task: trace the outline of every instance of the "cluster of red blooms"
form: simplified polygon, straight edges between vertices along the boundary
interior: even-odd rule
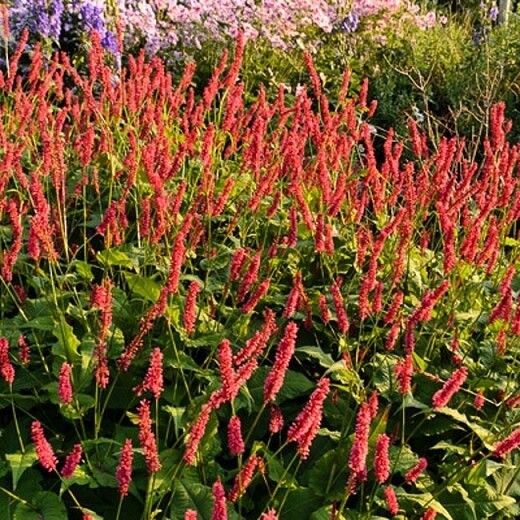
[[[243,495],[253,479],[256,470],[258,467],[261,473],[265,472],[265,464],[262,458],[256,455],[252,455],[243,466],[235,478],[233,486],[228,495],[229,502],[235,502],[239,497]]]
[[[91,300],[92,308],[100,310],[100,316],[97,342],[94,355],[95,363],[95,371],[96,381],[99,387],[103,389],[107,387],[109,380],[109,372],[107,356],[107,341],[110,327],[112,323],[112,295],[113,283],[108,277],[103,280],[102,285],[95,285],[92,291]]]
[[[311,444],[315,437],[321,424],[324,402],[329,392],[330,381],[327,377],[320,380],[316,389],[311,395],[308,402],[296,418],[292,425],[288,428],[287,439],[288,442],[296,442],[298,445],[298,452],[301,459],[305,460],[309,456]]]
[[[445,383],[441,389],[434,394],[432,400],[434,408],[437,409],[446,406],[454,395],[461,387],[467,378],[468,370],[466,367],[461,367],[454,371],[450,378]]]
[[[149,366],[147,371],[143,380],[134,390],[137,396],[141,396],[143,392],[150,391],[155,399],[159,399],[162,393],[163,389],[163,354],[160,348],[156,347],[152,351],[150,355]]]
[[[131,439],[126,439],[122,449],[116,473],[116,478],[118,485],[119,492],[121,496],[127,496],[132,477],[133,446]]]
[[[289,322],[286,327],[285,331],[276,351],[274,363],[264,382],[264,403],[266,404],[275,399],[283,384],[284,378],[295,349],[296,338],[298,330],[298,325],[294,322]]]
[[[8,384],[13,384],[15,376],[15,371],[13,366],[9,358],[9,345],[7,339],[4,337],[0,337],[0,373],[2,377]]]
[[[156,443],[155,436],[152,430],[152,423],[150,415],[150,405],[148,400],[142,400],[138,408],[139,432],[139,441],[145,458],[147,469],[150,474],[158,472],[161,467]]]
[[[520,446],[520,428],[517,428],[507,437],[501,441],[496,444],[494,448],[493,454],[500,457],[505,457],[509,453]]]
[[[355,431],[355,435],[348,462],[348,466],[351,471],[353,476],[358,482],[366,479],[367,468],[366,461],[368,455],[369,445],[369,434],[372,417],[372,411],[369,402],[363,402],[358,412],[356,422]]]
[[[184,310],[183,317],[183,324],[187,334],[191,334],[195,331],[196,313],[196,302],[197,296],[201,289],[201,287],[198,281],[195,280],[190,283],[186,297]]]
[[[411,484],[415,482],[424,471],[427,467],[428,463],[426,458],[420,458],[416,465],[411,468],[404,476],[406,483]]]
[[[73,392],[71,380],[71,375],[72,367],[69,363],[65,362],[61,365],[58,381],[58,396],[62,404],[67,405],[73,400]]]
[[[39,421],[34,421],[31,425],[31,439],[34,444],[36,453],[40,464],[49,472],[57,470],[58,460],[51,445],[46,438],[42,425]],[[75,444],[65,460],[60,474],[64,478],[70,478],[81,460],[82,454],[82,446],[79,444]]]

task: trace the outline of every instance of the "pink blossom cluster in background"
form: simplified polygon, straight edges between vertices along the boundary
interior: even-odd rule
[[[372,32],[392,28],[395,23],[412,23],[422,28],[429,28],[437,22],[434,11],[422,15],[416,3],[405,0],[211,0],[116,0],[115,4],[110,4],[104,0],[82,0],[78,2],[55,0],[47,4],[42,0],[12,0],[9,5],[10,13],[9,19],[14,37],[19,37],[25,26],[35,36],[45,39],[51,36],[57,41],[70,31],[74,32],[74,23],[80,24],[83,31],[95,29],[101,32],[105,47],[115,51],[118,21],[124,37],[124,42],[127,49],[143,46],[149,56],[164,50],[183,51],[200,48],[207,41],[225,42],[236,37],[240,31],[249,40],[261,38],[275,47],[286,50],[303,46],[312,51],[320,43],[320,39],[333,32],[353,33],[357,31],[361,23],[369,36],[378,37]]]

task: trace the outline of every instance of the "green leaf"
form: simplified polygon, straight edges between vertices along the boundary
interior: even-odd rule
[[[31,467],[38,458],[34,451],[32,446],[28,446],[27,450],[23,453],[9,453],[5,454],[5,457],[9,463],[11,467],[12,472],[13,490],[16,490],[17,485],[20,478],[27,468]]]
[[[433,498],[431,493],[426,492],[419,494],[406,493],[402,488],[396,489],[396,495],[401,506],[411,502],[420,505],[422,509],[432,508],[436,511],[444,516],[448,520],[453,520],[453,518],[449,511],[439,502]],[[406,506],[404,510],[410,510]]]
[[[474,422],[469,420],[465,414],[463,414],[457,410],[447,407],[443,407],[436,411],[442,414],[446,415],[452,418],[456,421],[461,423],[467,426],[476,434],[486,447],[487,449],[492,450],[493,446],[494,435],[490,431],[485,428]]]
[[[301,520],[304,518],[308,518],[309,512],[318,510],[322,505],[321,500],[311,489],[301,487],[295,490],[290,491],[285,502],[280,512],[280,518],[287,520]]]
[[[112,248],[98,252],[96,256],[99,262],[103,264],[106,267],[117,266],[124,267],[132,269],[137,269],[139,265],[137,255],[131,257],[124,251],[118,247],[114,247]]]
[[[284,383],[277,398],[277,402],[283,402],[284,400],[296,398],[308,393],[315,388],[316,385],[301,373],[290,370],[286,372]]]
[[[77,273],[83,278],[89,282],[93,280],[93,278],[92,269],[90,264],[86,262],[78,260],[75,260],[74,263],[75,268]]]
[[[161,285],[157,283],[152,279],[128,272],[123,272],[125,279],[131,291],[140,296],[149,302],[154,303],[158,300],[161,289]]]
[[[37,493],[30,504],[33,507],[23,504],[18,504],[15,510],[14,516],[14,520],[62,520],[67,518],[67,512],[65,506],[57,495],[47,491]]]
[[[67,323],[64,316],[60,315],[59,323],[56,322],[52,332],[58,341],[53,348],[53,354],[63,357],[68,361],[71,362],[79,356],[77,348],[80,344],[80,342],[73,332],[73,327]]]
[[[296,348],[295,355],[298,357],[301,353],[309,357],[316,359],[321,366],[325,368],[329,368],[335,363],[331,355],[324,352],[320,347],[316,346],[304,346]]]
[[[212,491],[210,487],[201,484],[195,472],[189,472],[185,471],[182,478],[176,479],[173,484],[173,493],[172,506],[170,513],[172,520],[182,520],[187,509],[193,509],[197,511],[198,517],[202,520],[211,520],[213,503]]]

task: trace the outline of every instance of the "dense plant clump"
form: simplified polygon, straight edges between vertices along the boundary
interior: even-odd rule
[[[408,518],[511,518],[518,515],[520,321],[517,222],[520,216],[520,146],[507,139],[513,128],[502,102],[491,107],[489,129],[478,155],[469,154],[466,141],[455,136],[432,142],[412,118],[405,139],[389,130],[379,151],[371,120],[377,109],[364,80],[355,96],[350,91],[348,69],[334,98],[326,94],[310,54],[304,55],[310,82],[288,98],[282,85],[272,101],[262,87],[249,102],[239,73],[246,43],[240,36],[231,62],[226,52],[198,97],[192,84],[196,66],[191,62],[176,83],[159,58],[131,57],[116,77],[107,62],[100,33],[93,34],[84,76],[62,52],[45,67],[42,47],[35,45],[28,70],[18,75],[23,40],[0,79],[0,302],[0,432],[0,508],[8,518],[161,519],[389,518],[402,512]]]

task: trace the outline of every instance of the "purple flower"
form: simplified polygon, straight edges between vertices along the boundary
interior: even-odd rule
[[[351,11],[340,23],[340,30],[341,32],[350,34],[356,31],[358,27],[359,23],[359,16],[355,12]]]
[[[498,18],[499,14],[499,9],[495,4],[489,11],[488,16],[492,22],[496,22]]]

